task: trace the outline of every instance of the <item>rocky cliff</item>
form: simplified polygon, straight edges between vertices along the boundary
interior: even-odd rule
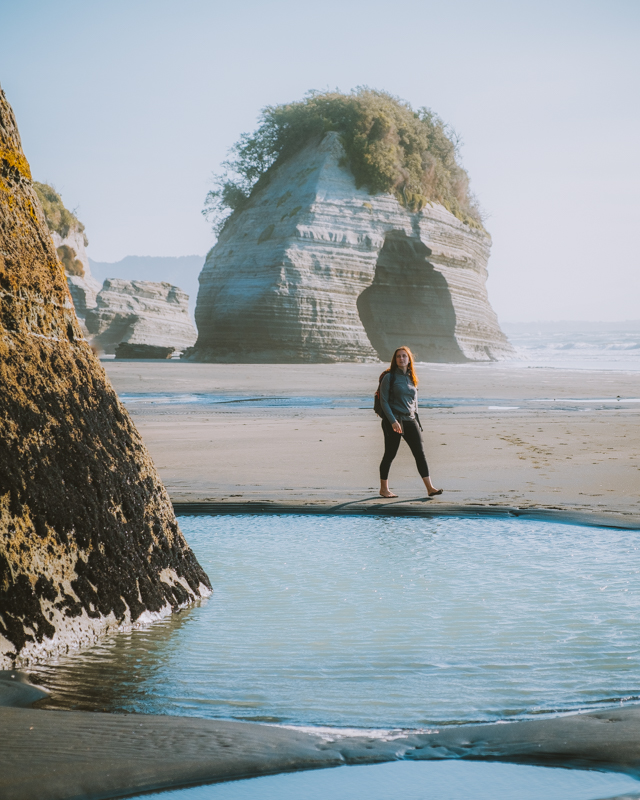
[[[52,235],[54,245],[65,270],[67,282],[77,316],[83,326],[86,319],[87,312],[95,307],[97,294],[100,290],[100,284],[91,274],[85,248],[83,235],[78,230],[70,232],[64,239],[56,231]]]
[[[195,343],[197,334],[189,315],[187,294],[177,287],[165,282],[133,281],[118,279],[107,279],[97,297],[95,308],[87,313],[86,323],[95,345],[104,352],[115,353],[117,357],[167,358],[175,351],[183,351]]]
[[[0,417],[0,668],[39,658],[91,641],[105,631],[153,619],[210,592],[209,582],[178,528],[171,504],[142,441],[81,332],[68,291],[67,284],[34,188],[11,110],[0,89]]]
[[[263,188],[253,193],[246,206],[230,218],[203,266],[196,309],[198,341],[185,357],[202,361],[310,362],[389,359],[397,346],[407,344],[419,360],[443,362],[502,360],[513,352],[488,301],[485,285],[491,239],[485,231],[461,221],[441,205],[432,204],[415,213],[402,206],[392,194],[371,194],[364,188],[357,189],[338,134],[332,131],[294,155],[271,173]]]
[[[73,214],[65,208],[59,194],[48,184],[33,183],[42,206],[47,224],[59,258],[64,268],[67,282],[78,319],[86,334],[85,319],[88,310],[95,307],[97,294],[100,289],[100,283],[92,276],[86,250],[87,240],[83,226]]]

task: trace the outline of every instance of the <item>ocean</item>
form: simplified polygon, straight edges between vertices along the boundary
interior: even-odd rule
[[[640,371],[640,320],[620,322],[566,322],[502,323],[501,327],[518,352],[514,361],[504,362],[515,367],[523,366],[544,367],[566,369]]]

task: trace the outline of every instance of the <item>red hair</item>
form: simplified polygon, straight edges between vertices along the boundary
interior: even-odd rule
[[[397,353],[402,350],[406,352],[409,358],[409,363],[407,368],[407,372],[416,388],[419,382],[418,378],[415,372],[414,363],[414,357],[410,349],[406,346],[401,346],[395,350],[391,362],[390,371],[398,371],[398,366],[396,360]]]

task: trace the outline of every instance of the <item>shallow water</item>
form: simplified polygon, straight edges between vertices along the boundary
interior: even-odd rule
[[[160,800],[272,800],[352,800],[388,800],[395,797],[404,800],[520,800],[597,800],[615,796],[640,797],[638,782],[626,775],[579,770],[570,770],[484,762],[432,761],[428,762],[400,762],[369,766],[347,767],[264,777],[210,786],[203,786],[152,795]]]
[[[352,397],[288,395],[284,396],[266,395],[228,395],[216,393],[184,393],[164,392],[162,393],[122,393],[119,398],[128,406],[135,408],[150,406],[221,406],[226,411],[266,408],[321,408],[325,409],[348,408],[357,408],[370,409],[374,406],[372,396]],[[483,400],[463,398],[457,399],[448,398],[434,400],[424,404],[420,404],[420,408],[449,408],[455,405],[472,405],[483,404]]]
[[[162,713],[316,726],[394,729],[528,717],[640,701],[640,652],[637,624],[640,601],[638,586],[640,533],[520,520],[273,516],[181,517],[181,527],[214,585],[215,594],[200,605],[144,629],[107,638],[94,647],[32,670],[33,677],[52,692],[51,706]]]
[[[373,397],[296,396],[234,396],[211,393],[124,393],[119,397],[129,409],[147,411],[154,407],[158,409],[170,408],[174,411],[181,408],[205,407],[220,411],[245,413],[249,409],[279,408],[360,409],[373,410]],[[640,404],[640,398],[614,397],[579,398],[540,398],[515,400],[516,405],[509,405],[504,399],[475,397],[471,398],[450,397],[424,400],[419,403],[419,409],[494,410],[539,409],[558,411],[610,410],[623,408]],[[585,405],[592,407],[586,410]]]

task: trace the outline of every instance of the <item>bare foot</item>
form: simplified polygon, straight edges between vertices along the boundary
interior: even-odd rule
[[[390,490],[388,483],[388,479],[380,479],[380,491],[379,493],[381,497],[388,498],[395,498],[399,496]]]
[[[423,477],[423,481],[429,497],[432,497],[440,495],[444,492],[442,489],[436,489],[432,482],[430,477],[428,476],[424,478]]]

